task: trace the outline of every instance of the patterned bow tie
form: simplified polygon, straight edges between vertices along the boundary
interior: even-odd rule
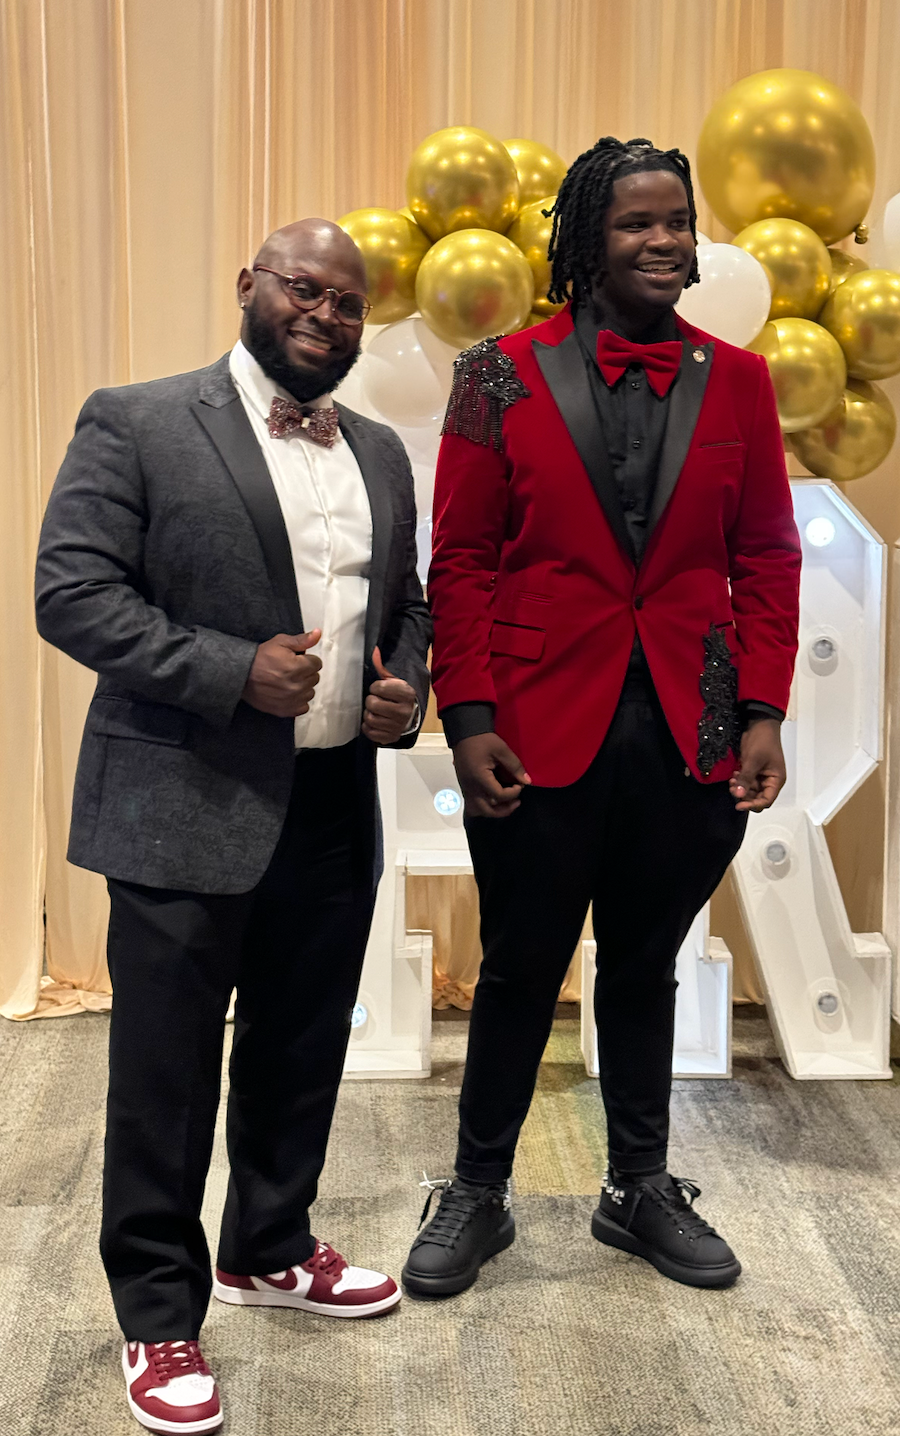
[[[315,443],[327,448],[333,447],[339,426],[338,411],[334,406],[326,408],[314,408],[304,407],[293,401],[276,396],[272,401],[267,423],[270,435],[275,438],[287,438],[300,431]]]
[[[658,396],[662,397],[667,393],[678,371],[682,355],[682,344],[678,341],[668,341],[645,345],[633,343],[609,330],[601,330],[598,335],[597,348],[597,364],[609,385],[615,384],[630,364],[639,364],[643,366],[648,382]]]

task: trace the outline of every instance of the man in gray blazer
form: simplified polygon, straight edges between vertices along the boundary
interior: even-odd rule
[[[415,507],[410,465],[393,432],[332,403],[331,394],[357,358],[368,303],[363,258],[344,232],[324,220],[308,220],[274,233],[238,282],[242,337],[231,353],[202,371],[92,394],[83,409],[47,508],[37,564],[37,616],[41,636],[100,675],[85,727],[75,786],[69,859],[107,876],[111,905],[108,952],[114,994],[101,1249],[124,1339],[123,1363],[129,1408],[144,1426],[171,1431],[210,1432],[222,1423],[218,1392],[197,1344],[210,1293],[233,1304],[287,1306],[339,1316],[371,1315],[395,1305],[400,1293],[391,1278],[355,1267],[310,1232],[309,1215],[324,1157],[381,865],[375,767],[376,745],[412,746],[425,708],[430,623],[415,569]],[[231,1172],[213,1284],[200,1212],[218,1101],[225,1016],[232,988],[237,989],[227,1126]]]

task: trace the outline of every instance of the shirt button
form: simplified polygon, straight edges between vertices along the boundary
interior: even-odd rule
[[[632,381],[631,387],[636,390],[640,388],[640,384],[639,381]]]
[[[641,440],[633,440],[632,443],[632,449],[639,449],[641,446]]]
[[[633,605],[634,609],[639,610],[642,608],[644,600],[642,595],[639,594],[634,597],[633,601]]]

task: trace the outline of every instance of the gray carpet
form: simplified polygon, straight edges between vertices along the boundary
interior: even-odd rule
[[[892,1083],[792,1083],[776,1058],[765,1016],[753,1010],[737,1018],[735,1081],[675,1084],[671,1168],[703,1185],[702,1210],[738,1248],[746,1273],[728,1293],[700,1292],[668,1282],[643,1263],[594,1244],[588,1230],[604,1158],[601,1105],[580,1064],[575,1020],[557,1020],[522,1143],[516,1176],[517,1243],[486,1267],[474,1289],[444,1304],[409,1301],[383,1320],[350,1323],[294,1313],[211,1307],[203,1347],[223,1387],[228,1436],[737,1436],[887,1436],[900,1430],[900,1072]],[[87,1016],[21,1025],[0,1021],[0,1436],[125,1436],[138,1430],[124,1406],[116,1326],[96,1253],[107,1018]],[[435,1067],[431,1081],[344,1084],[314,1229],[355,1261],[398,1273],[419,1216],[419,1171],[449,1172],[466,1022],[436,1022]],[[206,1218],[211,1232],[224,1195],[225,1165],[220,1133],[208,1190]]]

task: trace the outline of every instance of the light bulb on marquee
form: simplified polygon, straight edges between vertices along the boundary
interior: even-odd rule
[[[805,529],[805,535],[809,543],[815,547],[824,547],[828,545],[834,540],[836,531],[833,522],[825,516],[818,516],[808,522]]]

